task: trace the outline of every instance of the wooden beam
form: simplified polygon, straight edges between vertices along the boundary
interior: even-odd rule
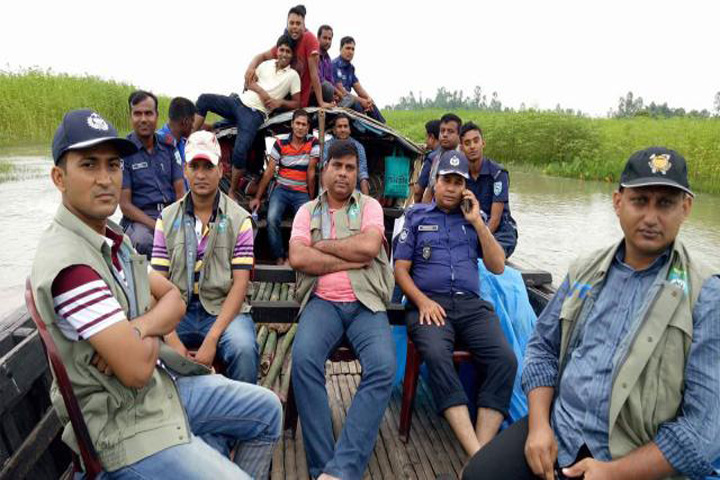
[[[9,460],[4,465],[0,473],[0,478],[24,479],[35,466],[39,459],[46,451],[51,443],[61,430],[62,425],[53,407],[50,407],[39,422]]]

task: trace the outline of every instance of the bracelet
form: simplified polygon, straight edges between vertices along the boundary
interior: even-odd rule
[[[143,337],[142,331],[136,326],[132,326],[133,329],[137,335],[139,339],[142,339]]]

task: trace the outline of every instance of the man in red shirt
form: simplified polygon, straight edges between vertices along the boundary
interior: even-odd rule
[[[323,98],[323,90],[321,85],[318,71],[320,47],[316,36],[305,28],[305,20],[306,10],[303,5],[297,5],[289,10],[287,21],[287,33],[294,43],[293,48],[294,52],[292,68],[299,73],[301,81],[301,107],[307,107],[310,102],[311,93],[315,95],[315,100],[320,107],[329,108],[333,106],[330,102],[333,98]],[[246,87],[252,83],[255,76],[255,70],[262,62],[277,58],[277,48],[273,47],[269,50],[255,56],[251,62],[245,74],[245,83]]]

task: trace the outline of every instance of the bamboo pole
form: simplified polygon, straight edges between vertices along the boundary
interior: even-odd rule
[[[266,341],[261,359],[260,370],[262,376],[266,376],[270,367],[276,347],[277,341],[277,331],[271,330]]]
[[[269,301],[273,302],[277,302],[279,299],[280,292],[282,284],[280,283],[274,283],[273,288],[270,296]]]
[[[268,329],[265,325],[261,325],[259,329],[257,334],[256,341],[258,345],[258,351],[262,352],[264,348],[264,346],[268,336]]]
[[[290,379],[292,367],[292,345],[290,349],[287,353],[282,370],[281,385],[279,395],[280,398],[283,403],[286,403],[288,396],[290,383]]]
[[[266,288],[261,299],[263,301],[268,301],[270,298],[274,284],[270,283],[268,283]]]
[[[283,283],[281,289],[279,301],[289,301],[288,293],[289,291],[289,284],[285,283]]]
[[[289,331],[283,336],[282,342],[278,342],[279,344],[276,353],[276,355],[269,369],[262,385],[269,388],[273,383],[280,372],[284,361],[285,354],[289,350],[297,330],[297,324],[293,324]]]

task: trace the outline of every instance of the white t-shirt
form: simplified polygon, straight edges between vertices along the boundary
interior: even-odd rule
[[[257,82],[259,86],[269,94],[271,98],[280,100],[285,98],[289,94],[293,95],[301,91],[301,84],[299,74],[289,66],[278,70],[276,67],[277,60],[266,60],[258,66],[256,70]],[[240,97],[243,104],[248,107],[256,109],[267,115],[268,111],[257,93],[247,89]]]

